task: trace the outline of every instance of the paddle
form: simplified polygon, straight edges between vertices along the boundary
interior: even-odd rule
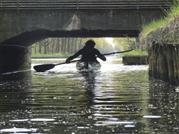
[[[131,49],[129,50],[121,51],[113,52],[104,54],[102,54],[106,56],[109,55],[120,53],[123,53],[128,52],[133,50],[135,49]]]
[[[51,64],[47,64],[37,65],[33,67],[37,72],[44,72],[53,68],[58,65],[67,64],[66,62],[61,62],[63,63]],[[74,60],[69,62],[71,63],[76,62],[81,60]]]
[[[53,68],[58,65],[67,64],[66,62],[61,62],[63,63],[51,64],[47,64],[37,65],[33,67],[37,72],[44,72]],[[121,51],[109,53],[104,54],[105,56],[119,53],[123,53],[128,52],[134,50],[132,49],[129,50]],[[76,62],[81,60],[74,60],[69,63],[71,63]]]

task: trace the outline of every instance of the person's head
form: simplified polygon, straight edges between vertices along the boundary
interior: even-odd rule
[[[86,41],[85,46],[86,47],[90,48],[94,48],[96,44],[94,41],[95,40],[93,40],[89,39],[91,40]]]

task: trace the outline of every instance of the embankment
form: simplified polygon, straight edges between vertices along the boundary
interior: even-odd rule
[[[148,48],[148,52],[149,58],[148,56],[149,66],[149,74],[150,78],[155,78],[163,80],[171,83],[172,84],[179,85],[179,17],[178,17],[165,26],[157,29],[149,33],[147,36],[143,37],[141,35],[141,43],[147,46]]]

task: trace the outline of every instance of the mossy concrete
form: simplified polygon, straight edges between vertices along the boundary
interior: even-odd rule
[[[17,45],[4,45],[0,46],[0,72],[1,74],[5,72],[8,73],[6,72],[23,71],[27,71],[25,70],[30,69],[31,65],[31,51],[30,51],[31,49],[27,47],[21,47]]]
[[[147,45],[148,49],[149,59],[149,74],[150,78],[155,78],[163,80],[175,85],[179,85],[179,19],[173,20],[170,24],[165,27],[163,27],[152,32],[146,37],[142,39],[143,44]]]
[[[147,65],[148,63],[148,56],[140,56],[134,55],[136,56],[124,56],[122,57],[122,61],[124,65]]]

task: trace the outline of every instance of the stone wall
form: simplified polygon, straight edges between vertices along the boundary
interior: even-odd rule
[[[163,80],[175,85],[179,85],[179,19],[175,20],[165,27],[163,27],[152,32],[142,41],[146,45],[148,46],[149,62],[149,74],[150,78],[155,78]]]
[[[147,65],[148,63],[148,56],[139,56],[135,55],[137,56],[124,56],[122,57],[122,61],[124,65]]]
[[[30,69],[31,63],[31,53],[30,48],[26,47],[22,47],[14,45],[1,45],[0,48],[0,74],[11,72],[24,71],[26,71]]]
[[[167,81],[173,84],[179,84],[179,47],[178,45],[174,46],[170,44],[167,44],[162,46],[158,44],[154,44],[149,50],[149,75],[152,77],[164,80],[165,81]]]

